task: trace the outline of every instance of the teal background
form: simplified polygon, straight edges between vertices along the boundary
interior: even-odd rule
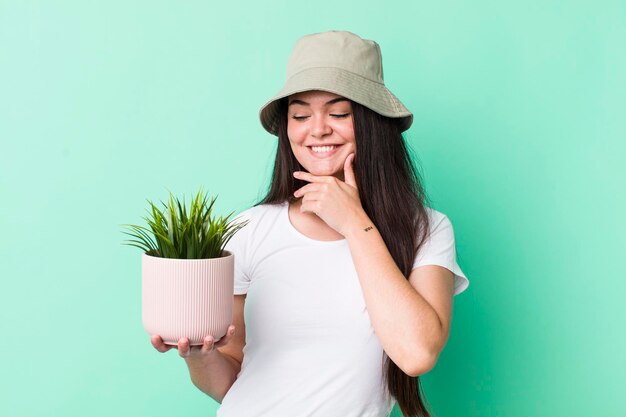
[[[265,193],[277,141],[260,127],[257,109],[282,86],[287,57],[298,36],[331,29],[349,30],[381,44],[387,86],[415,113],[415,122],[406,137],[417,156],[433,206],[448,215],[454,225],[459,263],[471,282],[469,289],[455,299],[452,333],[436,367],[421,379],[435,416],[626,416],[622,379],[626,371],[623,294],[626,288],[623,260],[626,247],[626,122],[626,3],[622,1],[409,1],[367,2],[360,1],[274,2],[52,1],[0,0],[0,336],[0,416],[213,416],[218,404],[191,385],[184,361],[173,352],[159,354],[151,346],[140,322],[140,250],[123,245],[120,223],[140,223],[148,199],[164,199],[168,189],[187,197],[203,186],[218,197],[217,209],[224,213],[249,207]]]

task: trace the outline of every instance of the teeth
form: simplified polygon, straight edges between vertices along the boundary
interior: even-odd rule
[[[311,147],[314,152],[318,152],[323,153],[328,152],[335,148],[337,146],[333,145],[331,146],[313,146]]]

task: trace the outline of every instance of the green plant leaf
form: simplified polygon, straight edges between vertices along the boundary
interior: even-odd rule
[[[226,245],[236,232],[246,225],[248,221],[234,223],[231,219],[233,211],[225,217],[213,215],[213,208],[218,196],[209,197],[202,188],[191,200],[188,208],[183,196],[182,202],[170,192],[166,203],[162,201],[163,210],[156,206],[152,201],[148,200],[149,206],[147,210],[148,215],[143,217],[148,227],[133,225],[121,225],[129,230],[124,233],[136,239],[126,241],[128,245],[135,246],[152,255],[168,258],[193,259],[214,258],[220,257]]]

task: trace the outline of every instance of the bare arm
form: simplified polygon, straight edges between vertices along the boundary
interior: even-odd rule
[[[196,387],[221,404],[224,397],[235,381],[240,371],[243,358],[243,348],[245,344],[245,335],[244,312],[245,295],[235,295],[233,309],[233,323],[229,328],[226,335],[215,344],[212,336],[206,336],[203,346],[191,347],[187,338],[178,341],[178,351],[180,356],[184,358],[189,370],[191,380]],[[154,334],[151,339],[153,346],[161,352],[165,352],[173,347],[162,344],[162,339]]]
[[[360,281],[368,311],[373,327],[389,357],[409,376],[419,376],[433,368],[448,338],[451,320],[454,285],[453,273],[446,268],[436,265],[420,266],[412,271],[408,281],[404,276],[395,263],[377,229],[365,214],[355,221],[355,225],[346,235],[355,267]]]
[[[199,389],[221,404],[224,397],[235,381],[242,365],[233,358],[222,353],[217,349],[213,349],[212,351],[201,355],[190,355],[185,358],[193,384]]]

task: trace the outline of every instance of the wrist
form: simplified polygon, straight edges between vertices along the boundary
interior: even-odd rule
[[[358,237],[366,235],[371,233],[377,231],[376,226],[367,214],[363,213],[362,215],[355,216],[353,221],[351,221],[346,229],[344,236],[349,240]]]

